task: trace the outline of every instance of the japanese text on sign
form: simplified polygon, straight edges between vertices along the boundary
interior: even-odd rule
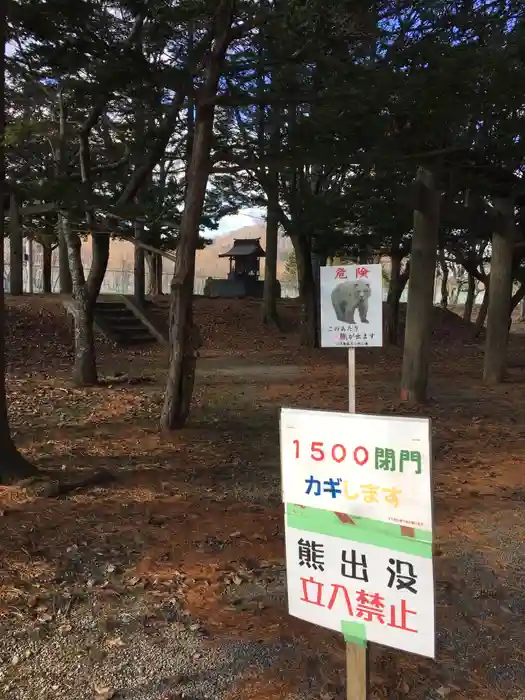
[[[434,657],[434,603],[432,559],[393,551],[386,548],[322,534],[303,531],[286,526],[287,584],[290,614],[333,630],[342,631],[343,623],[354,622],[362,625],[365,639],[427,656]]]
[[[382,282],[383,278],[381,264],[368,265],[332,266],[321,267],[320,287],[321,315],[321,347],[359,347],[363,346],[378,347],[382,346],[382,307],[383,299]]]
[[[281,409],[281,450],[283,497],[285,502],[333,510],[381,521],[397,523],[426,530],[432,530],[432,514],[430,488],[430,429],[428,419],[388,417],[290,409]]]

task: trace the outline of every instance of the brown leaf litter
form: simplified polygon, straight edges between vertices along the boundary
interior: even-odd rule
[[[277,418],[280,405],[345,410],[347,398],[344,352],[299,350],[297,338],[297,302],[282,303],[286,333],[261,329],[259,302],[197,300],[196,313],[205,341],[194,408],[189,426],[169,440],[158,435],[157,423],[167,359],[163,350],[134,353],[128,375],[148,373],[144,383],[118,382],[84,391],[71,388],[68,377],[72,341],[67,320],[56,299],[22,299],[9,304],[9,381],[11,420],[18,444],[29,459],[53,475],[76,480],[103,469],[112,475],[113,483],[87,485],[51,501],[27,488],[0,488],[0,579],[1,613],[4,627],[51,628],[52,635],[76,635],[76,617],[95,604],[94,617],[117,618],[119,610],[130,599],[142,610],[141,627],[153,639],[178,623],[166,611],[178,609],[189,616],[184,628],[215,646],[233,638],[254,645],[282,645],[270,668],[239,672],[221,698],[271,700],[312,696],[344,698],[344,657],[341,637],[288,616],[286,609],[282,507],[280,503]],[[433,422],[437,536],[436,581],[439,642],[437,662],[371,645],[371,694],[377,698],[513,698],[523,685],[523,633],[518,621],[524,594],[519,582],[525,559],[523,532],[525,417],[521,399],[525,362],[525,338],[513,336],[510,350],[512,382],[490,390],[481,385],[481,347],[472,338],[472,328],[453,315],[436,309],[432,358],[431,401],[426,408],[409,411],[398,401],[399,349],[357,351],[358,410],[369,413],[430,415]],[[100,637],[104,655],[125,654],[129,644],[126,630],[117,623]],[[126,353],[100,341],[101,373],[111,378],[120,370]],[[171,678],[150,697],[177,697],[186,681]],[[118,689],[101,679],[93,694],[118,698]],[[16,670],[31,665],[20,657]],[[250,369],[265,363],[265,373]],[[218,366],[234,373],[221,375]]]

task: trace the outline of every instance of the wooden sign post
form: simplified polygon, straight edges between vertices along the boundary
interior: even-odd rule
[[[430,458],[430,421],[424,418],[363,415],[354,413],[282,408],[280,426],[283,501],[285,505],[285,529],[288,608],[291,615],[341,633],[346,644],[347,700],[367,700],[368,687],[367,644],[372,642],[433,658],[435,653],[434,580],[432,553],[432,512]]]
[[[346,651],[345,655],[346,663],[346,682],[347,700],[368,700],[369,692],[368,646],[366,642],[362,643],[356,640],[352,641],[347,637],[345,640]],[[348,409],[351,414],[356,413],[356,374],[355,351],[355,347],[348,347]]]
[[[368,647],[366,644],[362,645],[347,641],[346,644],[346,680],[347,700],[367,700],[369,691],[368,658]]]
[[[368,642],[372,642],[433,658],[435,653],[434,582],[432,555],[432,523],[430,423],[429,419],[356,414],[355,347],[382,346],[382,273],[380,265],[321,267],[321,346],[348,348],[348,412],[335,412],[282,408],[280,422],[282,493],[285,511],[288,610],[293,616],[342,633],[345,641],[347,700],[368,700]]]
[[[356,413],[356,373],[355,352],[355,348],[352,347],[348,349],[348,409],[350,413]]]
[[[324,267],[321,272],[321,347],[348,346],[348,409],[350,413],[356,413],[356,375],[355,346],[382,346],[382,274],[381,265]],[[346,640],[346,668],[347,700],[368,700],[368,690],[367,645]]]

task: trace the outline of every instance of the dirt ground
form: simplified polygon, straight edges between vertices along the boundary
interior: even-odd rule
[[[344,647],[342,637],[290,617],[286,609],[283,508],[280,502],[278,416],[280,406],[346,409],[345,354],[334,350],[304,351],[297,346],[297,304],[282,302],[283,333],[261,329],[257,302],[196,300],[196,314],[205,342],[199,366],[194,408],[188,427],[168,439],[157,432],[167,358],[162,349],[126,352],[99,338],[101,387],[81,391],[70,386],[71,331],[58,301],[40,298],[9,301],[8,361],[11,423],[18,446],[39,468],[57,474],[84,474],[103,467],[113,473],[116,481],[55,499],[30,496],[24,489],[0,488],[0,699],[169,699],[285,700],[344,698]],[[525,402],[525,334],[512,334],[508,382],[491,390],[481,384],[482,346],[472,338],[472,329],[451,312],[435,311],[430,402],[419,414],[432,417],[437,540],[435,560],[438,646],[436,662],[371,644],[371,698],[413,700],[525,698],[525,508]],[[397,401],[401,354],[398,349],[357,350],[357,404],[359,412],[406,415],[409,411]]]

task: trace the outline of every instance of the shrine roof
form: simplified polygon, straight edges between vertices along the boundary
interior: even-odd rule
[[[259,243],[260,239],[234,239],[234,244],[230,250],[217,256],[220,257],[247,257],[252,256],[261,257],[265,257],[265,252]]]

